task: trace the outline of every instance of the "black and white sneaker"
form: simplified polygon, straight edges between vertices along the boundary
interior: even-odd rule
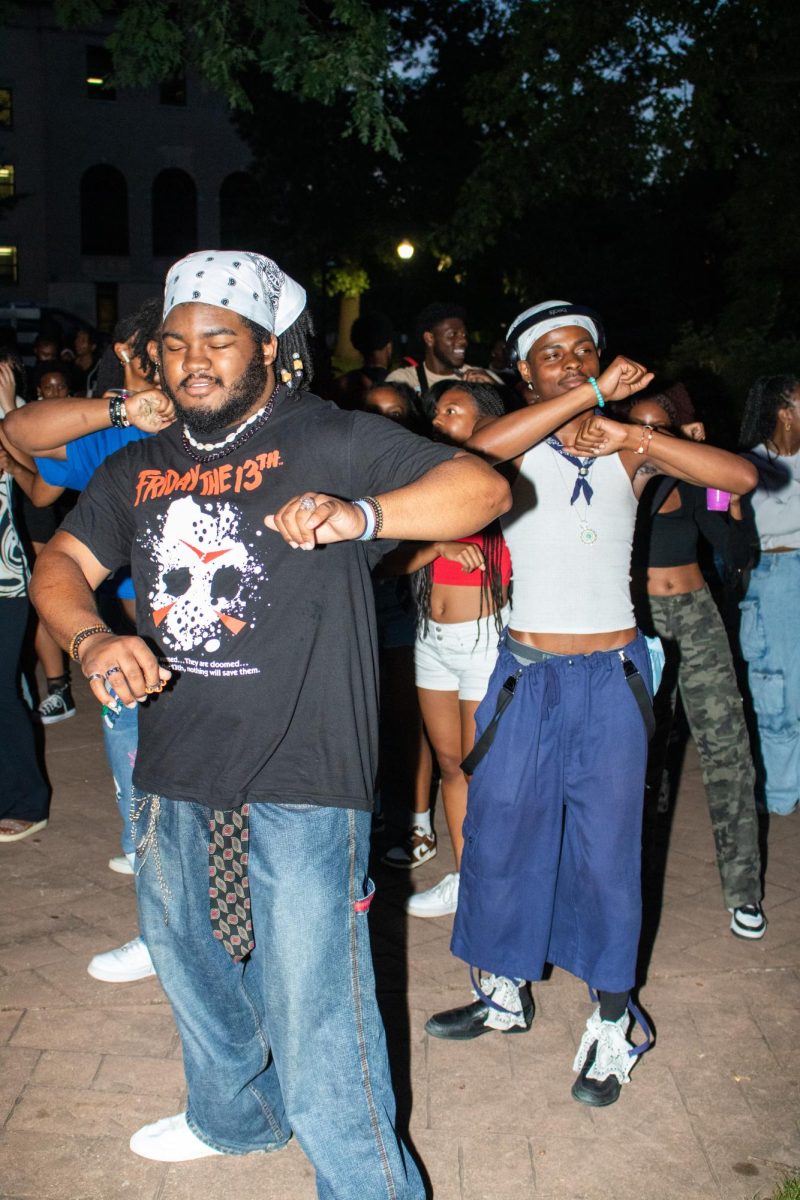
[[[50,693],[38,706],[38,716],[41,723],[45,725],[62,721],[75,715],[76,711],[69,686]]]
[[[764,936],[767,926],[767,919],[759,903],[739,906],[728,910],[731,914],[731,932],[738,937],[752,939],[759,939]]]

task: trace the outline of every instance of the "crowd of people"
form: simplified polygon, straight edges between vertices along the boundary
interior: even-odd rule
[[[467,314],[457,305],[431,303],[417,319],[418,357],[395,361],[391,320],[379,313],[360,316],[351,335],[364,363],[314,393],[314,333],[304,289],[268,258],[246,252],[198,251],[171,267],[163,295],[122,319],[101,356],[92,330],[80,330],[69,352],[43,333],[28,370],[10,344],[0,350],[0,490],[4,747],[0,755],[0,842],[20,841],[47,827],[50,798],[37,729],[75,714],[69,670],[83,674],[97,703],[121,821],[121,845],[109,868],[136,876],[141,936],[90,961],[88,972],[106,984],[159,975],[180,1029],[189,1093],[187,1111],[137,1131],[133,1151],[162,1162],[280,1148],[294,1132],[316,1169],[320,1197],[422,1197],[421,1175],[398,1130],[365,921],[375,891],[367,870],[379,814],[398,835],[378,851],[384,866],[409,872],[437,856],[436,796],[453,846],[456,869],[406,901],[409,919],[454,915],[452,952],[470,966],[472,1000],[428,1019],[427,1033],[446,1040],[526,1032],[534,1019],[534,984],[553,963],[587,984],[596,1001],[575,1059],[574,1099],[598,1108],[615,1102],[651,1036],[633,998],[642,914],[642,823],[670,803],[665,781],[678,696],[700,756],[730,932],[747,940],[766,935],[758,812],[787,817],[800,801],[800,654],[789,617],[800,582],[800,379],[782,375],[756,379],[745,402],[740,452],[709,445],[702,424],[640,364],[620,354],[604,365],[605,333],[598,313],[563,299],[534,304],[517,315],[491,368],[468,364]],[[36,695],[36,659],[47,695]]]

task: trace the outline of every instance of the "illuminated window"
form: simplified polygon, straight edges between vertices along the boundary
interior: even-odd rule
[[[13,124],[13,91],[9,88],[0,88],[0,128],[12,128]]]
[[[0,200],[9,198],[14,196],[15,192],[15,169],[13,165],[0,163]]]
[[[4,245],[0,245],[0,283],[5,284],[16,283],[18,279],[18,251],[16,246]]]
[[[110,83],[112,76],[112,58],[109,50],[102,46],[86,46],[86,77],[87,95],[90,99],[105,100],[114,100],[116,96],[115,88]]]

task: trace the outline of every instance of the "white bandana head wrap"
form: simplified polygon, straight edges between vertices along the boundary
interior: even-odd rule
[[[297,282],[283,272],[273,260],[253,252],[208,250],[193,253],[174,264],[167,273],[165,284],[164,317],[177,305],[194,302],[230,309],[279,337],[303,311],[306,304],[306,292]]]
[[[563,314],[550,315],[526,328],[516,341],[516,351],[519,359],[524,359],[535,342],[545,334],[553,330],[567,326],[578,326],[587,330],[597,347],[600,340],[599,332],[596,324],[591,318],[583,314],[575,312],[571,301],[549,300],[525,310],[516,317],[509,328],[506,339],[510,346],[514,346],[514,329],[539,312],[544,312],[563,305]]]

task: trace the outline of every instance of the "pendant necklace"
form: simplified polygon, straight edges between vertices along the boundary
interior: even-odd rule
[[[570,501],[570,505],[579,523],[578,537],[583,545],[594,545],[598,539],[598,532],[589,524],[588,513],[594,491],[589,479],[592,466],[596,460],[593,458],[581,459],[567,452],[555,435],[547,439],[547,443],[556,453],[559,460],[563,459],[576,467],[577,471],[575,483]],[[576,503],[579,498],[585,501],[586,506],[585,515],[581,515]],[[558,471],[568,488],[569,481],[559,461]]]

